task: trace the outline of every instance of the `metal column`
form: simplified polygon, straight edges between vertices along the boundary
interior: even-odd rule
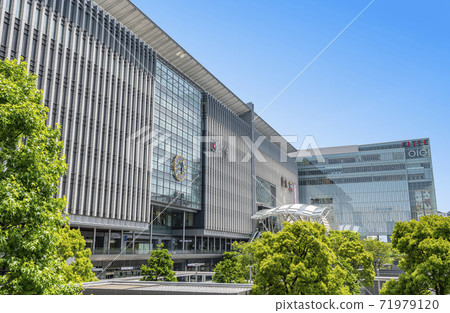
[[[183,233],[182,248],[183,252],[185,249],[185,220],[186,222],[185,217],[185,211],[183,211]]]
[[[153,206],[151,206],[150,223],[150,251],[154,250],[152,248],[152,241],[153,237],[152,239],[153,231]]]
[[[95,227],[93,231],[93,235],[92,250],[92,254],[95,254],[96,240],[96,229]]]
[[[107,254],[111,253],[110,252],[111,235],[111,229],[109,229],[108,238]]]
[[[125,249],[126,251],[127,246],[125,242],[124,244],[124,237],[123,233],[124,233],[122,229],[121,232],[121,236],[120,241],[121,239],[120,249],[122,253]]]
[[[135,254],[135,231],[133,231],[132,234],[132,253]]]

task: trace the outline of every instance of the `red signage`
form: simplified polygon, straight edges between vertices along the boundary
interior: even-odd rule
[[[423,139],[425,140],[419,140],[409,141],[403,142],[403,147],[417,147],[422,146],[429,145],[429,143],[428,139]]]
[[[282,177],[281,178],[281,186],[285,188],[287,188],[291,191],[293,191],[293,184],[292,182],[288,182],[286,178]]]

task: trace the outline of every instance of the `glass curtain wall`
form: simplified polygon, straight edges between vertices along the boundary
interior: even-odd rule
[[[171,203],[178,206],[199,209],[201,208],[201,154],[200,141],[196,140],[201,134],[201,116],[202,112],[201,99],[201,91],[162,61],[158,60],[156,67],[155,104],[154,115],[154,126],[155,136],[153,157],[152,200],[163,203]],[[176,156],[181,156],[186,162],[186,178],[180,182],[174,176],[173,161]]]

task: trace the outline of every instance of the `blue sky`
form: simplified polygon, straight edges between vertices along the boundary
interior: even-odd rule
[[[299,148],[304,135],[313,135],[320,147],[371,143],[429,137],[431,142],[438,209],[445,212],[450,210],[450,197],[445,193],[450,191],[450,123],[450,1],[376,0],[261,116],[282,135],[297,135],[301,141],[293,146]],[[369,0],[286,0],[276,1],[254,0],[208,1],[204,0],[178,1],[131,0],[138,7],[239,97],[246,102],[254,102],[257,114],[371,1]]]

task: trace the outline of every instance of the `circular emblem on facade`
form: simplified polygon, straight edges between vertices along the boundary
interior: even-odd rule
[[[173,175],[176,180],[181,182],[182,181],[186,179],[187,173],[187,165],[186,161],[183,156],[179,155],[178,155],[173,158],[172,164],[173,174]]]
[[[423,149],[419,150],[410,150],[408,153],[409,157],[411,158],[420,157],[418,156],[422,157],[426,157],[428,155],[428,151],[426,149]]]

